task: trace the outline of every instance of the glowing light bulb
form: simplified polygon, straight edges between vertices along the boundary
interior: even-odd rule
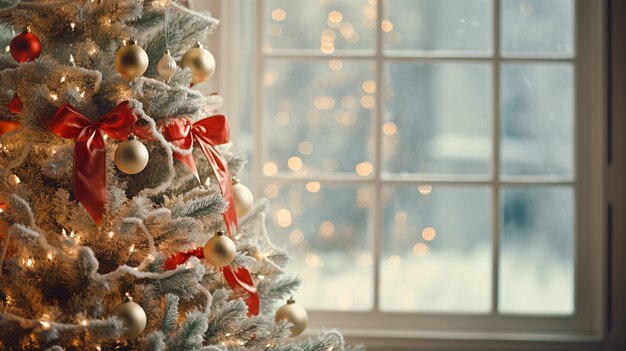
[[[132,244],[129,249],[129,252],[133,253],[135,250],[135,244]]]

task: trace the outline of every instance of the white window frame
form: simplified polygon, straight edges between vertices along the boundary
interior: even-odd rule
[[[576,178],[571,182],[532,182],[532,184],[566,184],[574,186],[576,202],[575,285],[575,315],[566,317],[554,316],[508,315],[492,312],[486,315],[359,312],[341,311],[310,311],[311,322],[307,333],[313,335],[328,327],[337,327],[352,341],[367,343],[369,350],[412,349],[419,347],[441,350],[511,350],[515,349],[566,350],[596,350],[600,348],[605,334],[606,300],[606,196],[604,192],[606,141],[606,123],[605,31],[606,3],[602,0],[576,0],[575,55],[573,59],[550,58],[514,59],[501,58],[499,51],[499,0],[494,0],[494,38],[493,57],[475,59],[493,63],[493,140],[494,146],[492,180],[485,183],[497,187],[502,182],[498,179],[499,101],[499,63],[505,61],[567,61],[575,64],[575,70]],[[224,111],[231,116],[230,122],[235,136],[238,122],[238,106],[248,103],[254,104],[257,115],[252,117],[256,158],[251,166],[256,184],[252,184],[257,195],[268,181],[306,181],[310,179],[286,175],[267,177],[263,175],[260,153],[264,152],[262,117],[262,76],[265,57],[277,57],[311,59],[354,58],[350,55],[297,55],[294,51],[268,55],[262,52],[263,30],[262,0],[220,0],[219,15],[226,20],[220,26],[218,63],[223,77],[235,77],[242,62],[238,42],[243,34],[239,29],[240,6],[257,6],[257,28],[256,96],[253,102],[238,99],[239,87],[234,79],[219,78],[219,90],[225,101]],[[497,288],[499,213],[499,191],[492,191],[492,206],[496,212],[493,219],[493,311],[497,310]],[[376,54],[358,57],[376,60],[376,82],[380,81],[382,69],[382,32],[378,30]],[[380,209],[371,224],[375,230],[375,262],[379,260],[381,233]],[[364,181],[374,185],[378,199],[383,183],[380,174],[380,167],[376,167],[376,178]],[[417,60],[449,60],[462,62],[468,58],[439,56],[431,58],[420,56]],[[382,126],[381,107],[377,104],[375,122],[379,131]],[[379,281],[378,265],[375,263],[375,288]],[[322,179],[344,184],[346,179]],[[428,185],[451,182],[427,180]],[[377,133],[376,142],[380,151],[381,133]],[[380,152],[376,153],[375,166],[380,165]],[[378,0],[378,11],[380,15],[382,2]],[[379,15],[378,28],[382,19]]]

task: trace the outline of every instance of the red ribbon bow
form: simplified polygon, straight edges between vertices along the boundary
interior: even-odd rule
[[[199,146],[211,165],[218,181],[222,195],[228,202],[229,206],[223,214],[227,232],[232,235],[233,231],[237,230],[238,226],[233,197],[231,181],[227,162],[214,146],[227,143],[229,139],[228,124],[225,115],[216,115],[198,121],[193,124],[186,118],[177,118],[166,124],[160,124],[158,127],[164,138],[180,149],[189,149],[193,147],[194,143]],[[192,152],[185,154],[174,151],[172,156],[184,164],[199,178]],[[137,126],[134,133],[141,138],[151,140],[157,140],[151,132],[149,126]]]
[[[74,149],[73,166],[73,174],[74,196],[83,206],[98,225],[105,211],[106,197],[106,158],[105,143],[101,131],[105,132],[111,138],[117,140],[126,140],[131,132],[134,125],[137,120],[129,106],[128,101],[123,101],[114,110],[100,117],[99,122],[94,122],[78,112],[71,105],[63,104],[52,118],[48,126],[52,133],[64,138],[76,139],[76,144]]]
[[[0,121],[0,136],[10,132],[19,129],[23,125],[19,122],[15,121]]]

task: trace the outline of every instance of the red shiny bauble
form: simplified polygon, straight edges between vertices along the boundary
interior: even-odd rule
[[[9,102],[8,107],[9,111],[13,113],[20,113],[23,107],[23,104],[19,96],[16,92]]]
[[[25,31],[17,35],[11,40],[10,45],[10,52],[12,56],[17,62],[22,63],[29,61],[33,61],[41,55],[42,45],[38,37],[32,33],[28,30]]]

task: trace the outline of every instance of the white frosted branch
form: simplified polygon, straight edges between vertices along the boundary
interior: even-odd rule
[[[141,219],[135,218],[124,218],[121,222],[128,224],[134,224],[139,227],[146,237],[148,241],[149,247],[149,254],[142,262],[139,266],[135,267],[136,270],[143,270],[151,263],[152,263],[157,254],[156,249],[154,243],[154,239],[153,237]]]

